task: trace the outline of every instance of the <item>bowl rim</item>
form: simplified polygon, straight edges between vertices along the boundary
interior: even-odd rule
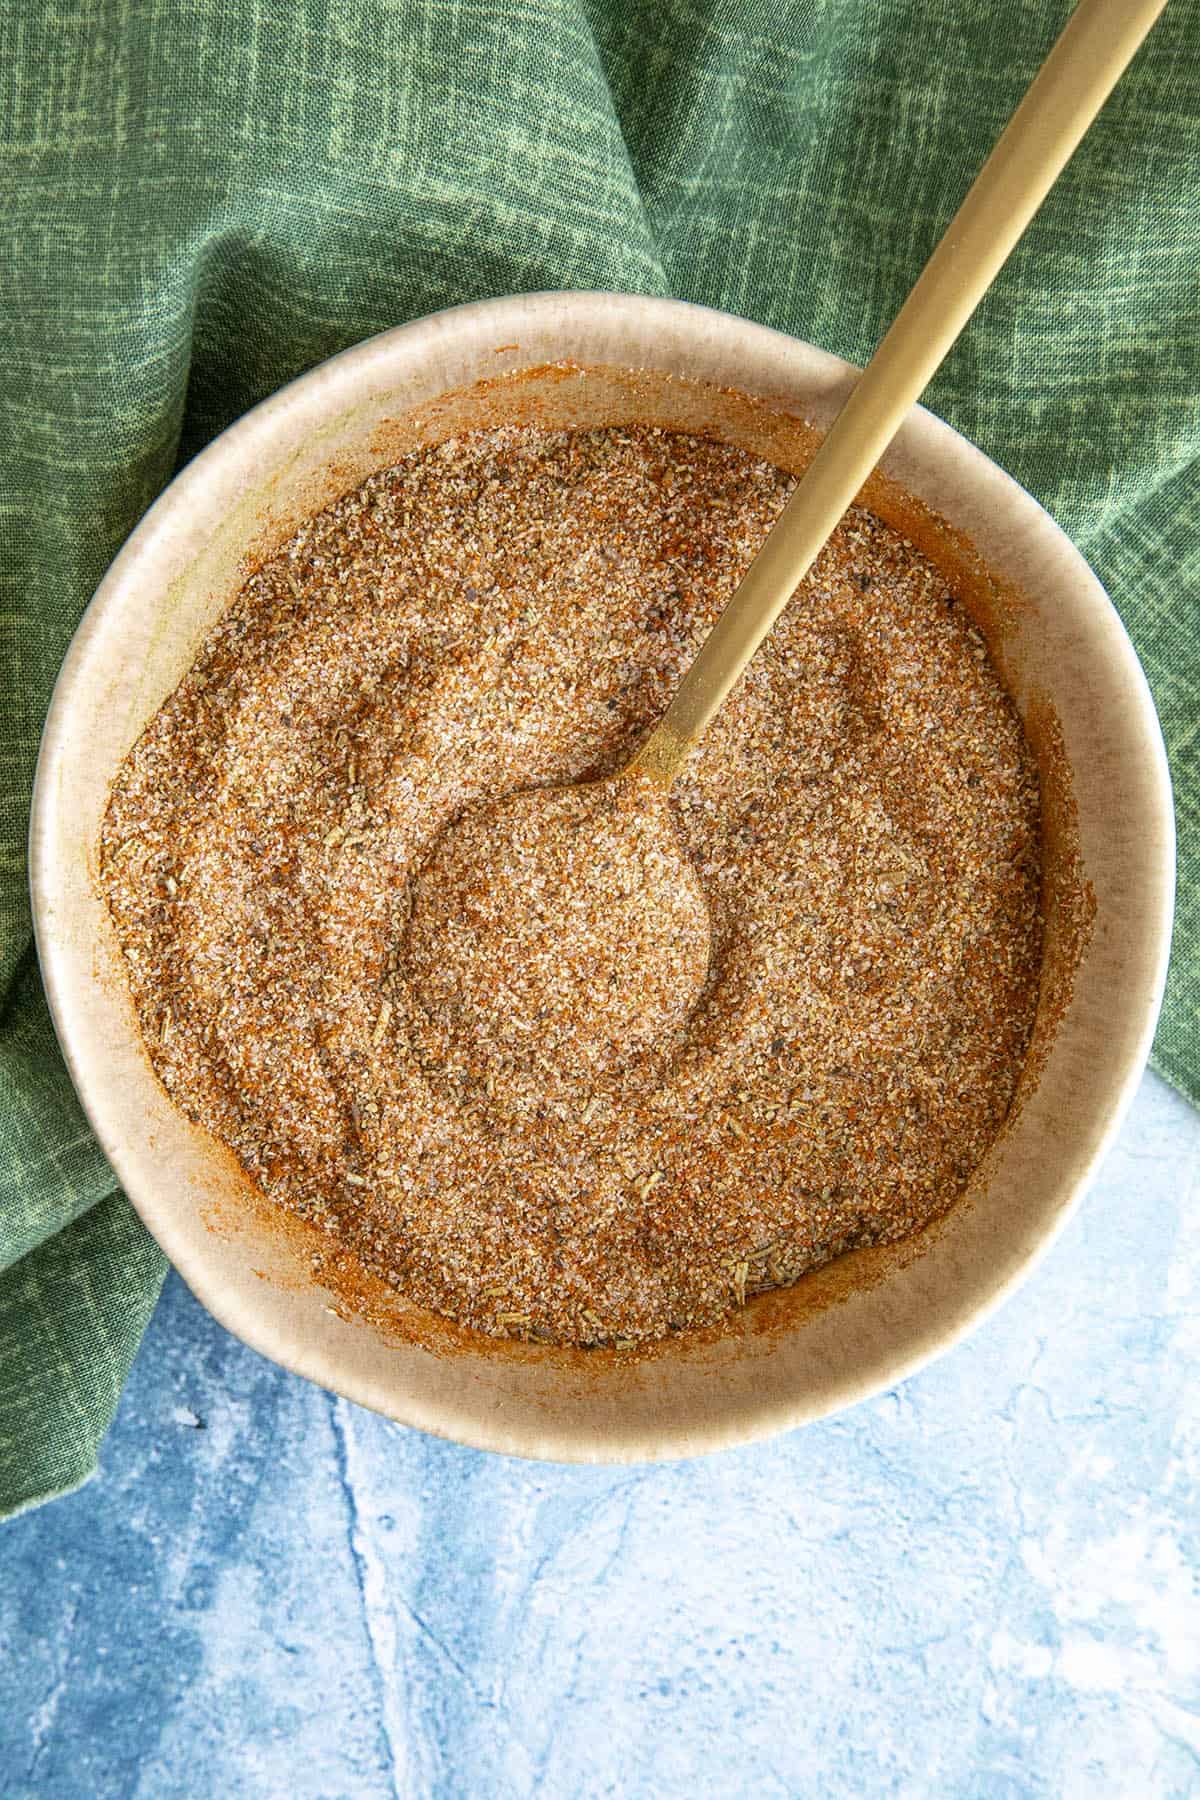
[[[123,604],[130,579],[153,555],[180,517],[204,502],[205,487],[232,462],[248,468],[297,404],[335,403],[341,389],[385,374],[397,355],[407,362],[462,330],[484,324],[499,339],[539,321],[593,323],[607,317],[618,330],[633,311],[647,325],[725,335],[734,331],[765,354],[800,350],[831,379],[852,378],[852,366],[818,347],[729,313],[691,303],[612,292],[554,290],[465,303],[385,330],[318,363],[239,417],[182,468],[144,514],[112,561],[79,621],[55,683],[37,758],[30,820],[29,865],[35,939],[51,1017],[75,1089],[98,1142],[137,1213],[202,1304],[234,1335],[278,1363],[387,1416],[476,1448],[566,1461],[633,1460],[687,1455],[750,1441],[838,1411],[885,1390],[949,1349],[979,1325],[1032,1273],[1075,1211],[1119,1129],[1145,1068],[1164,991],[1173,914],[1175,847],[1170,777],[1161,731],[1145,675],[1113,604],[1084,558],[1040,503],[972,443],[924,407],[915,407],[895,440],[918,439],[966,462],[1006,493],[1012,512],[1031,530],[1050,535],[1116,622],[1128,691],[1137,711],[1155,795],[1162,854],[1155,869],[1160,902],[1150,923],[1155,935],[1154,975],[1145,992],[1137,1040],[1092,1152],[1072,1180],[1072,1190],[1016,1267],[980,1292],[971,1306],[909,1354],[897,1353],[886,1368],[867,1368],[829,1382],[821,1403],[769,1392],[718,1428],[698,1430],[695,1423],[633,1447],[588,1442],[585,1433],[515,1437],[509,1422],[482,1413],[469,1425],[445,1422],[416,1405],[404,1417],[370,1385],[350,1379],[322,1354],[309,1354],[262,1315],[246,1318],[153,1191],[107,1118],[103,1079],[75,1047],[75,1018],[84,998],[74,989],[64,945],[49,909],[55,881],[55,798],[60,760],[74,727],[76,694],[87,677],[92,648],[109,614]]]

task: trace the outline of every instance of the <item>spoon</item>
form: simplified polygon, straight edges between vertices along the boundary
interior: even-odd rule
[[[665,800],[673,781],[981,300],[1165,4],[1165,0],[1081,0],[756,556],[685,674],[667,710],[622,771],[599,782],[537,790],[469,808],[442,833],[417,882],[410,932],[417,984],[431,1005],[457,1014],[457,1034],[482,1056],[510,1059],[521,1042],[545,1069],[559,1052],[602,1069],[618,1060],[635,1022],[644,1039],[677,1022],[700,994],[708,963],[708,922],[696,876],[671,825]],[[502,943],[512,979],[498,984],[492,977]],[[648,981],[650,968],[674,972],[674,981]]]
[[[627,766],[668,787],[738,679],[976,308],[1164,6],[1166,0],[1081,0],[831,427],[772,530],[692,663],[665,714]]]

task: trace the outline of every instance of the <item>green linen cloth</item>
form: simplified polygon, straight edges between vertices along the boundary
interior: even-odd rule
[[[1068,13],[1064,0],[342,0],[10,0],[0,12],[0,582],[0,732],[0,1512],[67,1490],[88,1476],[161,1282],[164,1266],[92,1141],[57,1052],[32,954],[24,845],[37,739],[64,648],[106,564],[172,472],[247,408],[320,359],[382,328],[465,299],[547,287],[610,288],[684,297],[757,318],[859,362],[865,361]],[[1143,656],[1171,749],[1179,812],[1182,887],[1173,970],[1155,1061],[1193,1099],[1200,1097],[1200,755],[1200,278],[1200,0],[1174,0],[928,395],[928,403],[1036,494],[1106,582]]]

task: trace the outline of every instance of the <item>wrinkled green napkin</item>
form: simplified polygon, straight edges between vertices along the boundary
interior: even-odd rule
[[[36,746],[54,677],[75,624],[111,556],[172,472],[241,412],[320,359],[380,329],[464,299],[547,287],[614,288],[691,298],[769,322],[861,363],[867,357],[1068,13],[1063,0],[342,0],[85,0],[65,9],[14,0],[0,10],[0,635],[0,848],[0,1512],[69,1489],[87,1477],[157,1294],[164,1267],[90,1138],[54,1043],[31,947],[24,839]],[[1179,809],[1182,889],[1173,970],[1155,1061],[1193,1099],[1200,1098],[1200,490],[1200,0],[1174,1],[928,395],[929,403],[1036,494],[1105,580],[1143,655],[1172,753]]]

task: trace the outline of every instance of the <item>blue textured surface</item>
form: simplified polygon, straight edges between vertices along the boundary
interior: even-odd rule
[[[741,1795],[1161,1796],[1200,1793],[1200,1614],[1197,1610],[1200,1296],[1200,1119],[1152,1076],[1082,1212],[1028,1286],[970,1341],[890,1395],[786,1439],[690,1464],[628,1470],[561,1469],[470,1453],[385,1423],[276,1369],[223,1333],[172,1277],[137,1363],[97,1483],[0,1531],[0,1791],[6,1796],[460,1796]]]

